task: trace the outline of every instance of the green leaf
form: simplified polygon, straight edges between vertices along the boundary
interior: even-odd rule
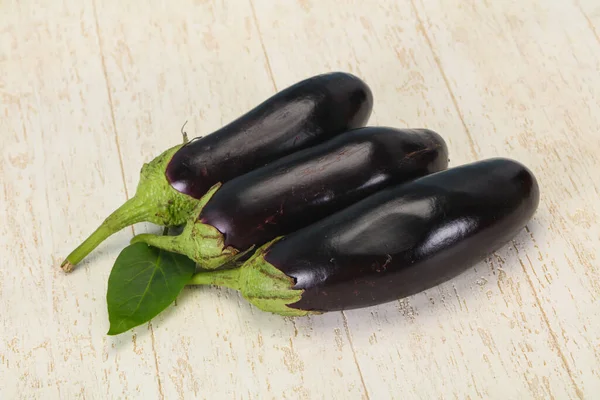
[[[193,261],[185,256],[151,247],[144,243],[135,243],[123,249],[116,260],[108,280],[107,302],[110,325],[107,335],[116,335],[149,321],[169,306],[176,298],[195,272],[196,265]]]

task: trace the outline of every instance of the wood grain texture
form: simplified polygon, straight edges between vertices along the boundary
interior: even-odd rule
[[[276,91],[261,44],[250,3],[232,4],[228,2],[184,2],[169,8],[165,3],[154,2],[141,12],[137,7],[125,8],[116,2],[97,2],[98,25],[107,80],[110,84],[115,124],[122,156],[128,194],[135,192],[140,165],[181,140],[180,127],[187,120],[186,130],[191,137],[208,134],[255,106]],[[210,393],[218,393],[225,398],[284,398],[291,396],[311,397],[317,394],[330,397],[343,392],[357,399],[364,390],[341,324],[341,315],[334,315],[316,324],[309,320],[296,322],[268,315],[259,315],[236,294],[227,290],[203,288],[185,290],[176,307],[154,319],[149,329],[144,326],[122,336],[152,341],[156,364],[156,378],[160,383],[160,398],[210,397]],[[320,368],[308,364],[308,360],[318,357],[323,360]],[[160,51],[147,51],[157,45]],[[147,224],[140,229],[154,229]]]
[[[589,398],[598,392],[600,372],[600,336],[588,332],[600,332],[600,310],[597,306],[600,292],[600,273],[598,266],[600,236],[596,226],[600,212],[600,180],[591,172],[599,169],[600,136],[599,132],[600,60],[597,40],[591,33],[580,12],[570,3],[553,2],[541,7],[535,2],[494,3],[486,7],[466,7],[459,12],[441,3],[421,2],[418,8],[429,16],[423,23],[435,47],[444,71],[471,69],[475,72],[469,79],[465,74],[450,73],[450,88],[461,98],[460,107],[473,130],[483,133],[480,142],[487,144],[486,156],[509,151],[526,162],[535,170],[544,194],[540,210],[523,238],[524,242],[516,246],[523,277],[531,288],[552,337],[550,341],[568,372],[576,395]],[[460,35],[466,22],[474,17],[487,22],[481,35]],[[480,49],[477,58],[470,56],[472,49]]]
[[[593,35],[600,44],[600,4],[593,0],[574,0],[576,7],[579,9],[587,23],[588,28],[590,29]]]
[[[451,165],[498,155],[519,159],[531,166],[540,177],[545,201],[530,228],[516,239],[515,246],[503,249],[470,272],[445,285],[395,304],[346,313],[359,364],[363,370],[373,371],[365,379],[371,397],[379,398],[391,392],[427,398],[435,397],[441,393],[452,393],[457,396],[486,397],[501,394],[511,398],[575,397],[593,393],[597,386],[596,363],[597,340],[593,338],[582,348],[580,356],[588,358],[588,367],[582,371],[588,379],[581,379],[567,357],[576,356],[561,346],[563,330],[557,330],[547,313],[565,305],[563,298],[571,299],[567,290],[573,285],[586,293],[580,298],[590,304],[596,293],[597,271],[593,268],[581,268],[588,278],[581,279],[570,269],[557,305],[550,292],[544,300],[537,295],[558,270],[569,266],[557,253],[554,261],[542,255],[538,241],[545,240],[544,249],[559,243],[565,247],[577,242],[564,235],[547,238],[541,232],[555,220],[548,200],[560,201],[566,190],[573,192],[573,174],[583,178],[577,187],[586,186],[590,164],[599,164],[593,155],[598,143],[590,130],[580,138],[592,143],[573,143],[572,151],[591,151],[579,157],[586,161],[570,170],[564,168],[565,161],[551,159],[548,153],[553,147],[564,148],[561,138],[567,130],[553,132],[546,116],[535,108],[551,103],[560,109],[579,97],[575,91],[563,101],[545,95],[545,87],[521,88],[515,83],[545,80],[539,74],[544,59],[556,66],[552,44],[569,41],[569,36],[548,32],[552,26],[548,20],[546,30],[537,27],[537,10],[521,6],[516,13],[529,18],[523,25],[538,30],[533,38],[527,37],[528,32],[514,32],[533,46],[547,47],[514,65],[513,44],[512,39],[490,46],[490,38],[514,29],[508,23],[490,31],[489,25],[508,11],[511,5],[490,9],[482,3],[481,10],[469,13],[469,5],[455,2],[426,3],[407,8],[396,2],[346,2],[342,8],[337,2],[308,1],[271,7],[269,2],[255,2],[262,5],[260,22],[278,28],[280,16],[300,16],[297,28],[264,35],[267,52],[275,55],[271,61],[275,77],[309,63],[343,69],[350,59],[349,68],[354,68],[374,87],[376,122],[380,124],[426,126],[440,132],[449,139]],[[599,321],[597,311],[578,303],[579,310],[568,310],[565,318],[574,316],[582,319],[575,324],[582,329],[595,327]],[[312,51],[324,56],[308,60],[305,54],[289,51],[293,43],[313,43]],[[586,73],[584,79],[593,79],[595,60],[588,55],[574,71]],[[417,379],[400,380],[414,372],[445,377],[425,386]],[[447,34],[447,41],[430,33],[432,26],[448,30],[455,28],[464,37]],[[561,165],[563,187],[556,188],[556,169],[549,164]],[[590,112],[580,116],[593,128],[599,124]],[[589,32],[582,30],[581,34],[592,52],[595,45]],[[588,104],[582,99],[566,108],[574,110]],[[563,204],[572,213],[582,209],[574,204]],[[594,187],[587,189],[588,201],[593,203]],[[394,343],[394,332],[403,332],[402,339]],[[586,392],[583,387],[586,381],[595,382]],[[592,253],[583,262],[593,262],[596,254]],[[588,280],[592,282],[584,288],[578,281]],[[515,120],[529,125],[505,124]],[[593,252],[595,236],[587,249]],[[576,11],[568,2],[564,8]],[[580,211],[595,215],[595,210]],[[475,376],[473,365],[479,365]]]
[[[107,212],[125,199],[124,188],[101,63],[91,2],[68,1],[46,4],[32,2],[2,4],[2,38],[0,131],[2,136],[0,166],[2,185],[0,193],[1,246],[0,295],[1,300],[0,349],[1,397],[6,399],[25,398],[63,398],[152,397],[158,388],[156,380],[148,378],[147,371],[155,368],[151,352],[124,350],[132,344],[120,338],[110,341],[107,337],[105,294],[113,253],[129,236],[125,234],[116,235],[88,259],[94,270],[83,269],[67,279],[57,268],[62,256]],[[138,341],[137,349],[149,349],[149,341]]]
[[[0,3],[0,222],[0,385],[0,398],[296,399],[323,398],[360,399],[480,398],[487,399],[592,399],[600,392],[600,201],[600,115],[600,7],[592,0],[474,2],[457,0],[369,1],[347,0],[248,1],[184,0],[174,6],[162,1],[138,2],[88,0],[30,1]],[[70,275],[63,275],[57,263],[135,190],[141,165],[180,140],[183,122],[190,137],[209,134],[279,90],[301,79],[330,70],[345,70],[359,75],[372,87],[376,104],[371,124],[430,128],[442,134],[450,146],[450,166],[495,156],[513,157],[529,166],[539,178],[542,194],[539,212],[515,241],[454,280],[409,298],[372,308],[292,320],[260,312],[232,291],[210,288],[186,288],[176,303],[152,322],[117,337],[107,337],[106,282],[114,259],[133,234],[128,228],[106,241]],[[158,231],[158,227],[140,223],[134,231]]]

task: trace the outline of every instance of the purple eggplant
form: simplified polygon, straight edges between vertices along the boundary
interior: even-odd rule
[[[174,236],[163,236],[144,234],[134,237],[133,242],[145,242],[152,246],[186,255],[205,269],[215,269],[233,260],[239,263],[251,254],[251,250],[262,245],[279,236],[291,233],[338,211],[382,189],[445,169],[448,162],[447,145],[440,135],[428,129],[403,130],[386,127],[368,127],[353,130],[324,143],[290,155],[232,180],[214,189],[203,199],[180,235]]]
[[[289,154],[325,141],[345,131],[365,126],[371,113],[373,101],[371,92],[367,85],[355,76],[344,73],[333,73],[317,76],[299,83],[279,93],[243,116],[209,136],[193,140],[176,152],[167,166],[166,175],[169,182],[174,188],[197,199],[201,198],[217,182],[223,183]]]
[[[195,275],[189,284],[211,284],[237,289],[250,302],[262,310],[284,315],[296,316],[372,306],[412,295],[435,286],[455,277],[511,240],[534,215],[539,203],[539,187],[533,173],[520,163],[509,159],[497,158],[472,163],[425,176],[404,184],[385,189],[309,226],[283,237],[278,237],[258,249],[252,257],[239,268],[202,272]]]
[[[356,76],[347,73],[335,72],[316,76],[302,81],[279,92],[236,120],[209,135],[173,147],[142,167],[139,183],[135,195],[109,216],[100,227],[67,257],[61,266],[67,273],[109,236],[132,224],[145,221],[165,226],[177,226],[183,223],[202,197],[216,184],[221,184],[292,153],[321,143],[349,130],[365,126],[372,112],[373,100],[371,89]]]

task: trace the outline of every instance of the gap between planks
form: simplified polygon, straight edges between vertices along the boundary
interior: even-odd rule
[[[278,91],[277,86],[275,82],[274,75],[272,71],[270,60],[268,56],[258,21],[256,14],[254,5],[252,1],[253,0],[249,0],[249,2],[254,22],[265,59],[268,73],[276,93]]]
[[[112,125],[120,166],[122,179],[126,198],[128,200],[129,196],[121,149],[118,137],[115,115],[110,82],[106,65],[105,57],[102,44],[102,39],[99,26],[99,22],[97,10],[96,0],[91,0],[94,16],[96,32],[103,74],[105,80]],[[156,379],[160,398],[164,400],[165,396],[163,391],[161,377],[159,369],[159,364],[158,357],[155,346],[155,337],[151,320],[149,321],[148,326],[150,333],[152,351],[155,365]],[[134,226],[131,226],[132,235],[135,235],[135,230]]]
[[[522,260],[517,245],[513,239],[512,244],[516,252],[527,281],[534,295],[534,298],[540,310],[544,322],[548,329],[551,338],[557,353],[570,379],[576,394],[580,400],[584,399],[583,391],[578,386],[573,376],[572,371],[562,350],[558,341],[556,334],[551,328],[548,317],[539,298],[532,280]],[[533,240],[533,236],[526,224],[525,228]]]
[[[583,8],[578,0],[574,0],[575,5],[582,14],[587,23],[588,26],[594,36],[599,44],[600,44],[600,35],[596,29],[595,26],[592,21]]]
[[[265,59],[267,70],[272,82],[275,91],[277,92],[278,89],[274,77],[270,61],[262,35],[260,27],[253,2],[252,0],[249,0],[251,10],[254,22]],[[356,354],[352,340],[350,331],[345,313],[342,310],[341,314],[343,318],[343,323],[352,354],[361,382],[365,395],[367,400],[370,400],[370,398]],[[292,323],[295,331],[297,332],[296,322],[292,318]]]
[[[475,145],[470,132],[466,124],[459,106],[442,66],[441,62],[435,50],[416,7],[415,0],[411,0],[411,6],[415,15],[418,25],[418,29],[422,34],[426,41],[446,86],[453,103],[467,135],[469,140],[471,150],[476,160],[479,156],[475,150]],[[555,345],[559,357],[570,379],[576,394],[578,398],[583,399],[583,392],[578,386],[575,380],[561,347],[558,342],[556,333],[553,330],[541,301],[528,271],[524,267],[522,268],[537,305],[540,309],[543,320]],[[591,22],[580,7],[581,12],[591,25]],[[517,247],[513,240],[513,246],[519,255]],[[533,235],[526,226],[527,231],[533,239]],[[592,25],[590,28],[594,30]]]
[[[458,104],[458,102],[452,90],[448,79],[442,67],[441,62],[437,54],[433,49],[433,45],[423,23],[413,0],[411,0],[411,5],[418,25],[417,30],[421,32],[427,44],[434,59],[439,72],[443,80],[451,99],[451,100],[467,136],[469,144],[470,151],[474,161],[480,159],[477,153],[472,135],[466,123],[462,112]]]

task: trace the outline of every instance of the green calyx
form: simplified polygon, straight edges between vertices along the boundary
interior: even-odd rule
[[[150,222],[155,224],[169,227],[183,224],[198,203],[198,199],[182,193],[174,189],[168,181],[166,177],[166,169],[173,156],[183,145],[177,145],[160,155],[149,163],[144,164],[141,170],[140,180],[134,198],[139,198],[152,212],[147,215],[144,222]]]
[[[235,259],[239,254],[238,250],[224,245],[224,235],[214,227],[210,225],[202,223],[198,218],[207,202],[211,199],[215,192],[220,188],[221,184],[216,184],[197,202],[193,211],[188,214],[187,222],[182,233],[176,236],[164,236],[149,234],[141,234],[134,237],[131,241],[132,244],[142,242],[154,247],[168,251],[185,255],[196,262],[201,268],[208,269],[215,269]]]
[[[284,316],[304,316],[317,313],[289,307],[289,304],[296,303],[301,299],[303,290],[293,288],[294,280],[265,260],[264,256],[268,248],[281,238],[277,238],[258,249],[254,255],[239,268],[195,273],[188,285],[214,285],[238,290],[246,300],[261,310]]]
[[[150,162],[143,165],[140,175],[140,179],[135,195],[116,210],[82,243],[72,252],[68,255],[60,267],[66,272],[70,272],[76,264],[82,260],[100,244],[110,236],[128,226],[142,222],[149,222],[165,226],[175,226],[183,224],[199,201],[176,190],[169,184],[165,174],[167,166],[172,156],[184,145],[180,144],[169,149]]]

